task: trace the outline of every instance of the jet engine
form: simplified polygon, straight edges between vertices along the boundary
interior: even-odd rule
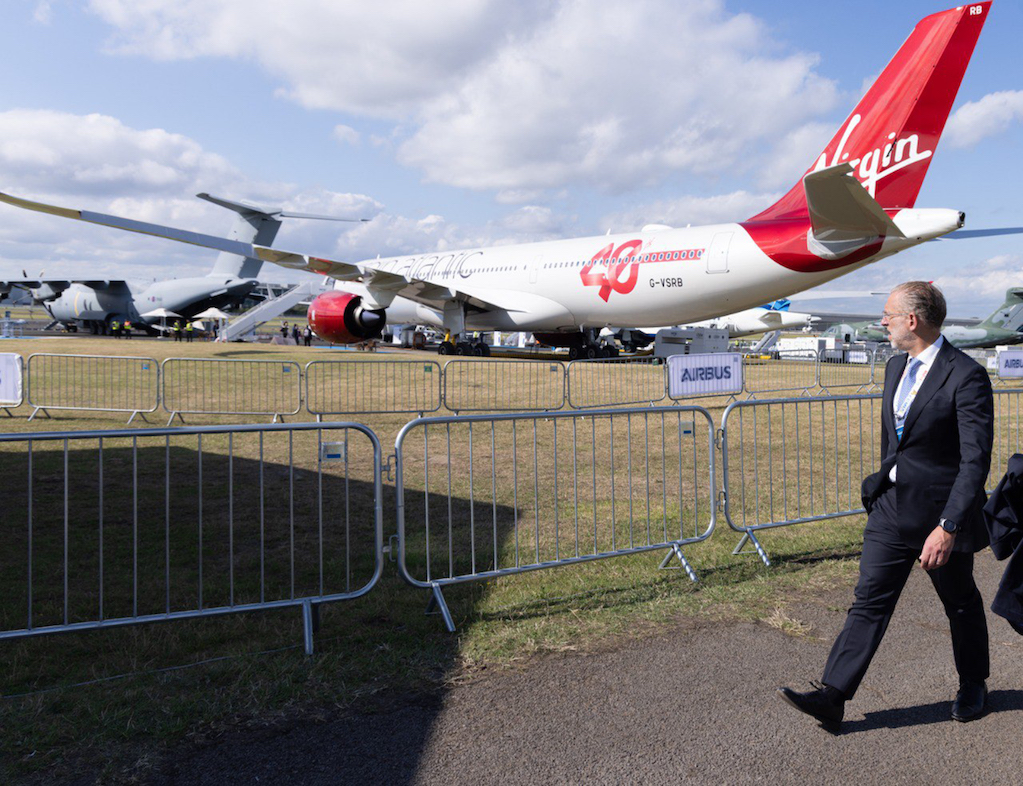
[[[338,344],[349,344],[380,337],[386,324],[386,315],[384,309],[372,310],[364,308],[361,296],[341,291],[330,291],[318,295],[311,303],[308,310],[308,322],[317,336],[326,341]]]

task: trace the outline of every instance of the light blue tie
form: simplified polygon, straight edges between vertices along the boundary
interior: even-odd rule
[[[901,411],[915,384],[916,376],[917,372],[922,364],[922,361],[912,357],[909,361],[908,371],[899,393],[898,399],[895,406],[896,413]],[[909,413],[904,413],[901,418],[896,414],[896,426],[897,438],[901,440],[905,422],[905,415]]]

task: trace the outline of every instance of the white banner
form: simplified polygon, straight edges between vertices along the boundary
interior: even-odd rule
[[[22,402],[22,365],[20,355],[12,353],[0,353],[0,406],[8,405],[17,406]]]
[[[998,376],[1003,378],[1014,377],[1023,377],[1023,350],[1007,350],[998,353]]]
[[[669,396],[674,399],[694,396],[741,392],[743,386],[742,373],[742,355],[737,353],[714,353],[712,354],[672,355],[668,359]]]

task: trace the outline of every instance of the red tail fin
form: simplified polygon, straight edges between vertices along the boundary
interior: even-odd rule
[[[991,4],[988,0],[927,16],[919,23],[808,172],[845,162],[853,166],[855,176],[883,208],[906,208],[913,207]],[[802,177],[782,199],[749,221],[807,217],[807,209]]]

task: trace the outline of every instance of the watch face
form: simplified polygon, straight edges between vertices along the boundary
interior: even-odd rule
[[[941,519],[940,526],[947,532],[952,533],[956,533],[958,529],[957,525],[953,522],[949,521],[945,519]]]

